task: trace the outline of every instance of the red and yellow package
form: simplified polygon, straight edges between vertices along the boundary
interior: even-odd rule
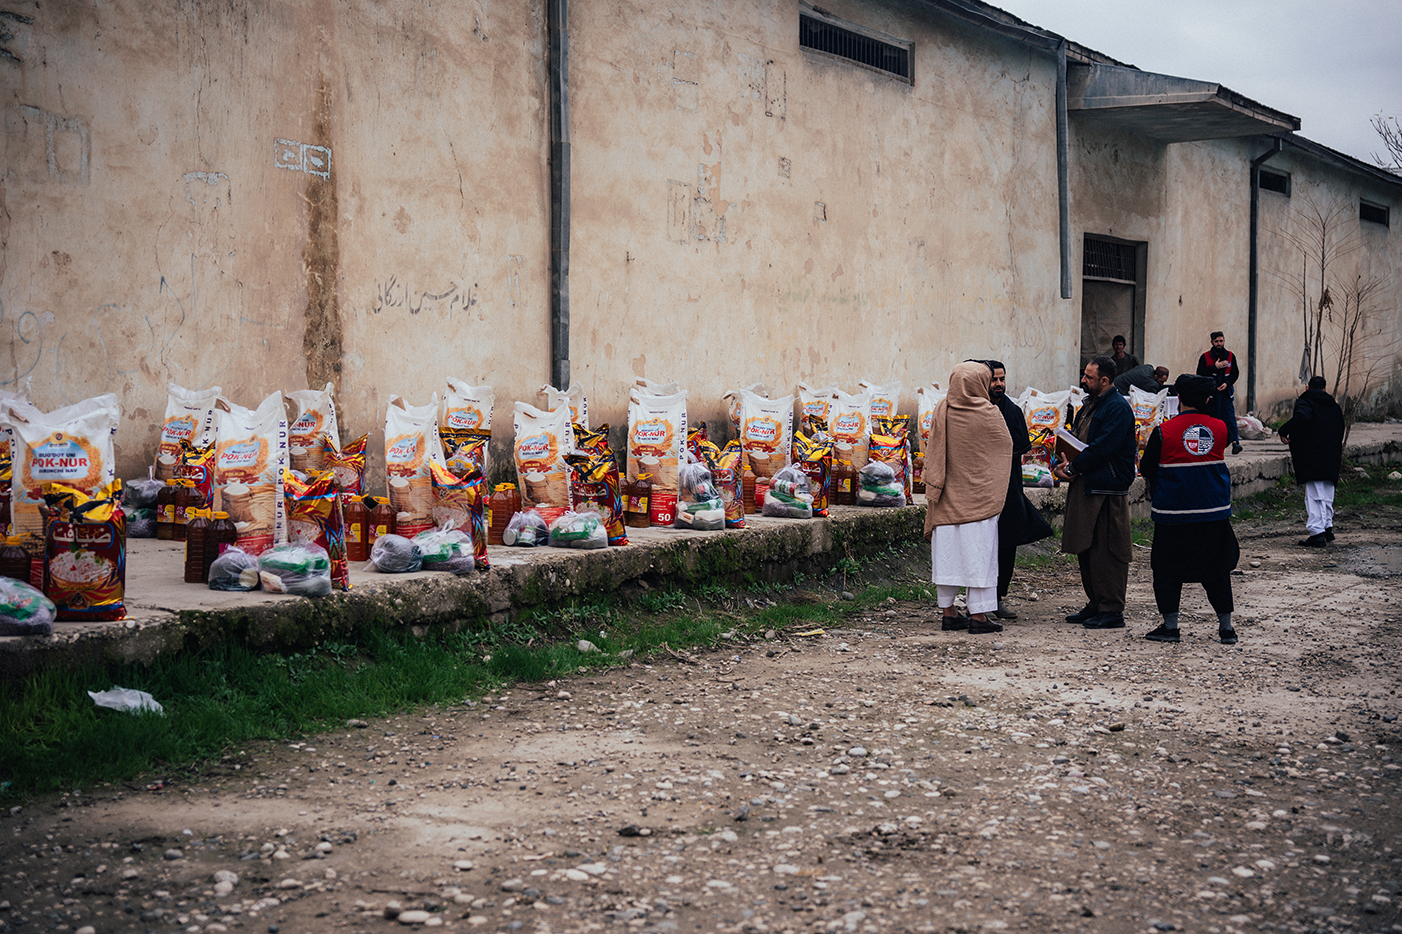
[[[580,453],[565,455],[571,471],[571,508],[576,512],[592,512],[599,516],[605,527],[610,546],[628,545],[625,528],[623,502],[617,461],[611,451],[606,449],[603,453]]]
[[[825,434],[811,436],[800,430],[795,436],[794,449],[794,463],[809,479],[813,496],[812,513],[814,517],[827,517],[830,498],[832,457],[833,441]]]
[[[450,522],[452,528],[468,533],[472,540],[476,567],[484,571],[490,567],[487,551],[488,537],[487,508],[488,490],[484,475],[474,466],[470,466],[465,476],[459,477],[442,465],[435,462],[429,466],[434,498],[433,519],[437,527],[446,528]]]
[[[368,433],[346,445],[340,452],[333,449],[329,436],[323,435],[319,438],[325,468],[333,474],[340,488],[343,498],[363,495],[364,479],[367,467],[367,453]]]
[[[711,471],[712,480],[725,507],[725,528],[746,528],[743,495],[743,453],[741,440],[733,438],[723,449],[708,440],[699,443],[702,458]]]
[[[330,559],[332,588],[350,590],[343,507],[339,485],[333,472],[328,471],[307,482],[300,481],[290,470],[284,474],[284,495],[287,518],[288,538],[290,543],[314,543],[325,549]]]
[[[699,462],[703,460],[702,451],[700,445],[708,440],[706,421],[702,421],[698,425],[688,427],[687,438],[688,450],[694,460]]]
[[[491,436],[490,430],[473,429],[445,428],[440,430],[445,457],[445,464],[451,474],[460,478],[467,476],[472,469],[485,476],[487,467],[487,452]]]
[[[65,484],[44,484],[45,547],[42,591],[55,604],[57,621],[110,621],[124,618],[126,530],[125,515],[120,505],[121,481],[114,481],[91,495]]]
[[[912,467],[909,438],[909,415],[889,417],[880,417],[872,419],[872,432],[869,451],[869,460],[885,462],[892,468],[901,483],[908,503],[912,495],[911,486]]]
[[[574,449],[576,453],[589,454],[608,454],[612,457],[612,450],[609,444],[609,425],[605,424],[596,429],[587,428],[576,422],[572,424],[574,436]]]
[[[193,481],[202,498],[202,504],[199,508],[208,508],[212,503],[212,493],[214,481],[215,447],[213,443],[202,447],[194,445],[187,441],[181,441],[176,463],[173,469],[175,479]]]

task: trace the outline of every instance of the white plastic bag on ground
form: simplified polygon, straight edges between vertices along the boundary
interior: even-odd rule
[[[145,710],[160,714],[164,713],[163,708],[148,692],[115,686],[103,692],[87,692],[97,706],[105,707],[125,712],[137,712]]]

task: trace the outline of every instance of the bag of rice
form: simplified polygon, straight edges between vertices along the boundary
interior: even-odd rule
[[[810,418],[820,419],[826,424],[830,424],[833,399],[837,389],[837,385],[830,385],[814,388],[803,382],[798,384],[799,417],[801,426]]]
[[[328,471],[334,475],[344,497],[363,496],[364,480],[367,464],[368,433],[348,444],[339,451],[328,451],[325,466]]]
[[[947,395],[947,391],[940,388],[938,384],[933,382],[929,385],[918,387],[916,391],[917,397],[917,411],[920,448],[923,452],[927,448],[931,423],[935,409],[940,401]]]
[[[1149,438],[1155,428],[1163,422],[1163,404],[1168,395],[1167,387],[1155,393],[1151,393],[1131,384],[1129,399],[1134,416],[1136,435],[1136,452],[1135,461],[1137,465]]]
[[[747,387],[730,391],[724,394],[722,398],[727,407],[727,413],[732,433],[738,437],[741,429],[741,421],[742,393],[749,392],[764,398],[768,398],[768,391],[762,383],[756,383]]]
[[[350,590],[342,496],[336,478],[329,471],[308,482],[302,482],[289,470],[284,479],[284,491],[286,503],[288,538],[289,544],[314,544],[325,550],[330,560],[330,574],[333,589]]]
[[[869,462],[881,462],[889,465],[902,486],[906,500],[910,499],[912,468],[909,441],[909,416],[873,418],[873,431],[870,441]]]
[[[680,389],[680,384],[674,381],[662,382],[639,377],[635,381],[634,386],[630,388],[630,398],[634,395],[641,396],[667,396],[676,394]]]
[[[490,432],[495,399],[494,390],[489,386],[470,386],[466,382],[450,377],[447,381],[448,388],[444,398],[444,409],[440,427],[445,430],[474,430]]]
[[[1065,424],[1067,402],[1071,399],[1070,390],[1044,394],[1030,387],[1022,398],[1022,406],[1029,432],[1030,449],[1029,457],[1048,467],[1052,467],[1055,448],[1055,432]]]
[[[869,416],[870,398],[866,391],[850,395],[838,389],[834,394],[830,430],[834,443],[834,459],[850,462],[854,468],[859,470],[867,463],[870,428]]]
[[[792,440],[792,421],[795,398],[791,395],[778,399],[768,399],[748,390],[741,390],[742,401],[740,438],[747,462],[757,479],[772,477],[790,463]]]
[[[812,497],[812,516],[827,517],[831,488],[832,448],[833,444],[831,438],[825,434],[810,435],[801,431],[795,434],[794,453],[794,465],[809,478]]]
[[[605,447],[602,451],[596,448],[566,455],[571,473],[571,509],[578,513],[591,512],[597,515],[604,524],[610,546],[628,545],[624,522],[623,501],[618,466],[612,451]]]
[[[570,504],[570,473],[564,457],[573,451],[573,430],[571,426],[571,408],[561,405],[547,413],[519,400],[514,408],[514,459],[519,480],[523,509],[539,505],[568,509]]]
[[[222,389],[217,386],[202,390],[187,390],[170,381],[168,385],[168,401],[155,460],[158,480],[183,479],[176,474],[182,441],[199,447],[204,447],[213,444],[214,410]]]
[[[333,398],[333,384],[328,382],[323,390],[301,390],[287,393],[287,397],[297,403],[298,416],[289,426],[289,469],[308,475],[325,472],[327,455],[339,450],[340,438],[336,410]]]
[[[422,406],[411,406],[401,397],[394,397],[387,406],[385,434],[385,453],[388,493],[391,505],[396,513],[396,533],[410,538],[434,525],[432,514],[434,501],[430,469],[432,463],[444,464],[444,458],[438,431],[439,400],[435,392],[430,403]]]
[[[869,418],[893,417],[897,414],[902,383],[897,381],[884,385],[876,385],[867,380],[859,381],[858,387],[869,394],[868,412]]]
[[[110,621],[124,618],[125,563],[126,543],[125,515],[120,505],[121,483],[115,480],[90,494],[84,490],[62,483],[45,484],[45,554],[43,592],[54,604],[58,621]]]
[[[658,397],[650,396],[630,398],[626,474],[631,482],[641,473],[650,473],[652,488],[649,509],[652,526],[670,526],[674,524],[679,485],[678,471],[685,458],[685,440],[687,431],[686,392],[680,391],[672,395]]]
[[[115,481],[113,436],[119,423],[121,410],[115,394],[104,394],[45,414],[28,404],[18,403],[10,405],[8,418],[13,434],[13,455],[11,507],[11,535],[30,535],[36,543],[43,541],[46,525],[39,509],[43,503],[43,485],[60,482],[89,496],[95,496]]]
[[[739,438],[734,438],[723,449],[708,440],[699,445],[704,462],[710,470],[711,476],[722,502],[725,512],[725,528],[745,528],[743,489],[742,446]]]
[[[470,537],[475,566],[484,570],[490,566],[487,551],[488,538],[487,515],[488,488],[483,474],[474,467],[463,476],[455,475],[443,465],[435,463],[430,466],[434,495],[433,519],[437,527],[465,533]],[[425,550],[425,563],[429,560]]]
[[[549,385],[542,387],[538,393],[546,399],[546,411],[552,411],[566,405],[569,411],[569,423],[589,427],[587,400],[580,384],[576,380],[566,391],[561,391]]]
[[[285,510],[283,480],[288,462],[288,426],[282,393],[276,390],[252,410],[233,404],[216,408],[215,421],[216,445],[214,481],[223,511],[227,511],[238,532],[237,546],[250,555],[258,556],[275,544],[286,541]]]

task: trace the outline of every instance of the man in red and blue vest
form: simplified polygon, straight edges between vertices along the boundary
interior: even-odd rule
[[[1151,493],[1151,513],[1155,526],[1151,555],[1155,599],[1164,623],[1145,637],[1153,641],[1179,643],[1178,625],[1182,586],[1186,582],[1201,582],[1217,618],[1221,644],[1235,644],[1238,637],[1232,625],[1233,600],[1230,577],[1239,560],[1239,548],[1231,523],[1231,480],[1224,457],[1229,440],[1228,426],[1220,419],[1207,414],[1216,385],[1211,377],[1182,374],[1175,383],[1181,413],[1153,430],[1140,461],[1140,471]]]

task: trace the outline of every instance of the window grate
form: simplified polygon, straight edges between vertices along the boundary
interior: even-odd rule
[[[1359,220],[1378,224],[1384,227],[1389,227],[1390,211],[1388,207],[1371,203],[1366,201],[1360,201]]]
[[[910,54],[909,49],[887,43],[800,13],[800,47],[828,53],[905,79],[910,80]]]
[[[1259,186],[1261,190],[1270,191],[1282,194],[1288,197],[1290,196],[1290,178],[1289,174],[1268,171],[1263,169],[1259,174]]]
[[[1083,266],[1083,275],[1129,282],[1136,282],[1136,246],[1131,243],[1124,243],[1095,239],[1087,237],[1084,243]]]

